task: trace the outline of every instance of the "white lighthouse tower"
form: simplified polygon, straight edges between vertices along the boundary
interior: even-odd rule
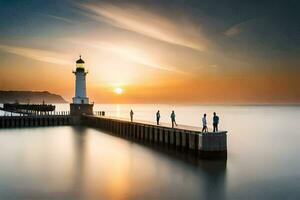
[[[88,72],[86,71],[85,70],[84,65],[85,63],[80,56],[79,60],[76,61],[76,71],[72,71],[75,75],[75,97],[73,97],[73,101],[70,105],[70,111],[72,115],[89,114],[93,114],[93,104],[89,104],[89,99],[86,94],[86,76]]]

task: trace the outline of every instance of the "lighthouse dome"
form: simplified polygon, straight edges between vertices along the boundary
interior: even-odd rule
[[[76,67],[79,68],[84,68],[84,62],[85,64],[84,59],[83,61],[80,54],[80,58],[76,61]]]
[[[76,64],[84,64],[85,63],[83,59],[82,61],[81,55],[80,57],[76,62]]]

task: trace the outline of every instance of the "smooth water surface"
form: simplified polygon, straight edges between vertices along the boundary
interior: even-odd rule
[[[201,115],[206,112],[211,123],[211,112],[216,111],[219,115],[221,120],[220,129],[228,131],[228,162],[196,160],[149,147],[119,138],[88,127],[53,127],[10,129],[0,129],[0,199],[300,199],[300,161],[299,157],[300,147],[300,107],[239,106],[175,106],[159,105],[165,122],[169,122],[169,113],[173,108],[176,112],[178,124],[199,125]],[[157,107],[153,105],[95,105],[96,109],[106,110],[108,115],[126,118],[129,110],[134,109],[136,118],[144,120],[152,120]]]

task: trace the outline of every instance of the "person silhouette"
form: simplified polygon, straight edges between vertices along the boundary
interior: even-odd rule
[[[217,116],[215,112],[212,114],[214,115],[213,118],[213,132],[218,132],[219,117]]]
[[[160,117],[160,111],[158,110],[156,114],[156,117],[157,125],[159,125]]]
[[[203,124],[202,132],[208,132],[207,124],[206,115],[205,113],[202,119],[202,126]]]
[[[130,115],[131,122],[133,122],[133,117],[134,113],[132,109],[131,108]]]
[[[171,115],[170,118],[171,116],[172,128],[174,128],[174,123],[177,127],[176,118],[175,120],[176,116],[174,111],[172,111]]]

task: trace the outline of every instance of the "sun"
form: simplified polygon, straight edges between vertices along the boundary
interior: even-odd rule
[[[123,93],[123,89],[119,87],[117,88],[116,89],[115,87],[114,92],[119,95]]]

